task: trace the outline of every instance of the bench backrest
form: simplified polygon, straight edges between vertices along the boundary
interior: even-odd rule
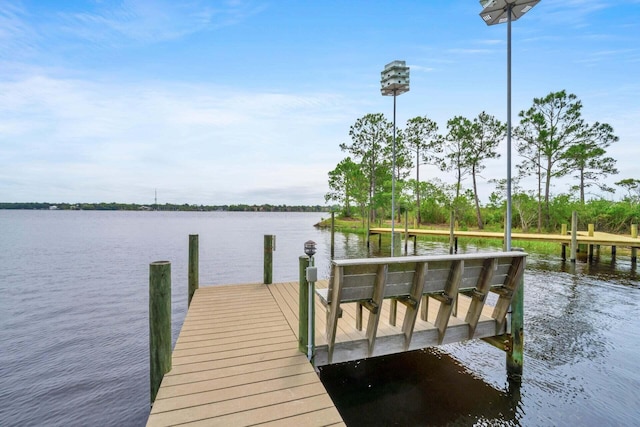
[[[415,273],[420,264],[425,264],[426,269],[422,286],[422,293],[435,293],[444,291],[452,273],[452,266],[463,261],[464,265],[459,291],[475,289],[487,259],[496,259],[496,266],[490,282],[491,287],[501,286],[505,283],[514,259],[527,257],[525,252],[511,252],[495,252],[452,255],[412,256],[385,258],[370,258],[339,260],[332,261],[328,298],[332,299],[333,289],[339,276],[341,285],[340,302],[351,302],[364,300],[372,298],[377,276],[383,271],[385,275],[385,283],[384,298],[390,298],[409,295],[413,284]]]

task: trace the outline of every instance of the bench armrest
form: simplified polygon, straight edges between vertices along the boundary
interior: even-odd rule
[[[315,289],[316,294],[318,295],[323,306],[328,307],[329,303],[328,302],[328,288],[321,288],[319,289]]]

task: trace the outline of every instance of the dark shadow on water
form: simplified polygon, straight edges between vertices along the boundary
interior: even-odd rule
[[[396,355],[373,358],[357,362],[344,363],[320,368],[320,377],[344,420],[348,426],[392,426],[491,425],[518,425],[517,416],[520,394],[519,386],[514,385],[507,391],[500,391],[472,374],[447,354],[437,349],[426,349]]]

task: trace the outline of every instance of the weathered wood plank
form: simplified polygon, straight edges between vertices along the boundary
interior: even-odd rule
[[[248,396],[164,412],[159,413],[153,412],[149,418],[147,426],[168,426],[206,420],[208,425],[215,423],[219,425],[237,425],[237,421],[249,425],[253,423],[269,421],[282,418],[282,414],[275,407],[281,406],[286,407],[285,403],[308,400],[309,397],[323,396],[327,399],[321,409],[332,407],[331,400],[320,382],[266,392],[256,395]],[[296,414],[302,408],[296,408]],[[254,411],[261,408],[263,411]]]
[[[415,306],[410,307],[406,307],[402,330],[405,336],[404,350],[408,349],[410,344],[414,328],[415,328],[416,319],[419,308],[419,304],[423,293],[424,280],[428,267],[428,263],[419,263],[417,266],[410,294],[410,298],[417,303]]]
[[[161,390],[166,387],[203,382],[208,382],[223,378],[237,376],[242,374],[255,372],[263,370],[275,369],[279,370],[300,364],[309,365],[306,357],[296,349],[286,354],[282,354],[278,357],[264,359],[257,357],[250,363],[244,363],[209,369],[192,371],[180,373],[175,373],[171,372],[164,377]]]
[[[469,338],[473,337],[479,319],[487,297],[493,276],[498,264],[498,260],[496,258],[493,258],[485,260],[483,269],[478,280],[472,295],[472,301],[466,316],[465,320],[469,325]]]
[[[161,391],[158,395],[158,400],[230,388],[231,387],[260,382],[290,376],[312,373],[315,373],[305,357],[300,360],[289,359],[286,363],[279,365],[263,363],[255,370],[251,371],[243,370],[230,370],[206,371],[216,375],[201,377],[196,381],[186,382],[172,385],[168,384],[163,384]]]
[[[247,398],[252,396],[263,397],[258,395],[286,389],[315,384],[319,381],[317,375],[312,369],[298,375],[282,376],[270,378],[253,377],[254,382],[249,383],[239,384],[234,381],[227,387],[206,391],[195,392],[185,395],[166,397],[161,400],[156,400],[156,414],[188,408],[195,406],[206,405],[242,398]],[[222,413],[216,412],[216,416]]]
[[[453,303],[457,296],[464,267],[464,260],[457,260],[452,262],[450,274],[443,295],[447,301],[443,301],[438,312],[435,324],[439,332],[439,344],[443,342],[444,337],[451,315],[453,308]]]
[[[385,294],[385,287],[387,280],[388,269],[387,265],[379,265],[377,269],[377,273],[375,281],[375,285],[373,290],[372,301],[375,307],[375,310],[369,310],[369,315],[366,334],[368,342],[368,354],[371,355],[374,349],[379,320],[382,313],[382,305]]]

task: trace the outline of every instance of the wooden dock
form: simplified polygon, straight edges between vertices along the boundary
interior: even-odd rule
[[[587,231],[578,231],[577,241],[581,244],[591,244],[595,245],[633,247],[640,248],[640,239],[629,236],[619,235],[601,232],[595,232],[590,237]],[[553,234],[517,233],[511,233],[512,240],[553,242],[567,244],[571,244],[571,235]],[[467,231],[453,230],[454,237],[458,237],[488,239],[495,239],[500,240],[504,239],[504,234],[500,232],[472,231]],[[449,237],[451,231],[442,229],[408,229],[408,236],[426,236]],[[371,235],[388,234],[391,232],[391,228],[371,228],[369,232]],[[401,234],[405,234],[404,230],[398,229],[396,233]]]
[[[191,426],[204,425],[211,426],[290,425],[319,426],[344,425],[338,412],[307,358],[299,352],[296,333],[298,325],[291,327],[292,313],[297,311],[297,301],[294,308],[288,295],[295,286],[291,284],[276,285],[251,284],[241,285],[201,287],[196,291],[173,352],[172,369],[165,375],[146,426],[165,426],[183,424]]]
[[[596,246],[608,246],[612,248],[612,253],[615,254],[617,247],[629,247],[632,251],[632,261],[636,261],[636,252],[640,247],[640,239],[634,236],[618,235],[609,233],[593,231],[577,231],[576,242],[581,245]],[[570,246],[572,242],[572,237],[570,233],[561,234],[511,233],[511,240],[548,242],[561,244],[564,248]],[[450,230],[440,229],[397,229],[396,233],[414,239],[419,236],[451,237],[452,233]],[[467,231],[453,230],[453,238],[457,240],[459,238],[471,238],[504,240],[504,233],[500,232],[472,231]],[[383,227],[379,228],[371,228],[368,235],[378,235],[380,239],[382,234],[390,234],[392,229]],[[637,234],[637,227],[635,231]]]
[[[526,253],[516,252],[366,259],[333,260],[329,280],[317,280],[312,258],[300,256],[300,282],[211,286],[199,288],[197,274],[197,238],[190,237],[189,308],[173,351],[171,347],[171,300],[170,261],[158,261],[150,264],[150,386],[152,407],[147,426],[198,425],[216,426],[289,425],[321,426],[346,425],[313,368],[329,364],[357,360],[475,338],[481,338],[507,352],[507,375],[519,381],[522,371],[522,325],[523,277]],[[313,307],[312,323],[306,322]]]
[[[206,286],[196,291],[173,352],[171,370],[165,375],[146,426],[197,425],[217,426],[284,425],[324,426],[345,425],[307,357],[298,350],[299,302],[299,286],[298,281],[267,285],[261,284]],[[337,351],[332,363],[366,358],[367,339],[366,332],[356,328],[356,303],[342,305],[343,315],[336,338]],[[384,342],[395,343],[404,340],[403,327],[389,324],[391,304],[387,299],[382,306],[382,318],[378,331],[379,355],[397,352],[384,350],[401,346],[384,346]],[[428,321],[417,321],[412,349],[438,345],[438,331],[434,324],[438,310],[437,304],[430,304]],[[464,319],[472,299],[461,295],[458,301],[458,314],[451,317],[443,344],[468,339],[468,324]],[[316,295],[315,300],[315,366],[327,364],[326,316],[324,308]],[[492,306],[484,306],[474,338],[493,336],[503,332],[491,317]],[[404,317],[405,306],[397,306],[398,318]],[[316,282],[319,288],[327,287],[327,280]]]

